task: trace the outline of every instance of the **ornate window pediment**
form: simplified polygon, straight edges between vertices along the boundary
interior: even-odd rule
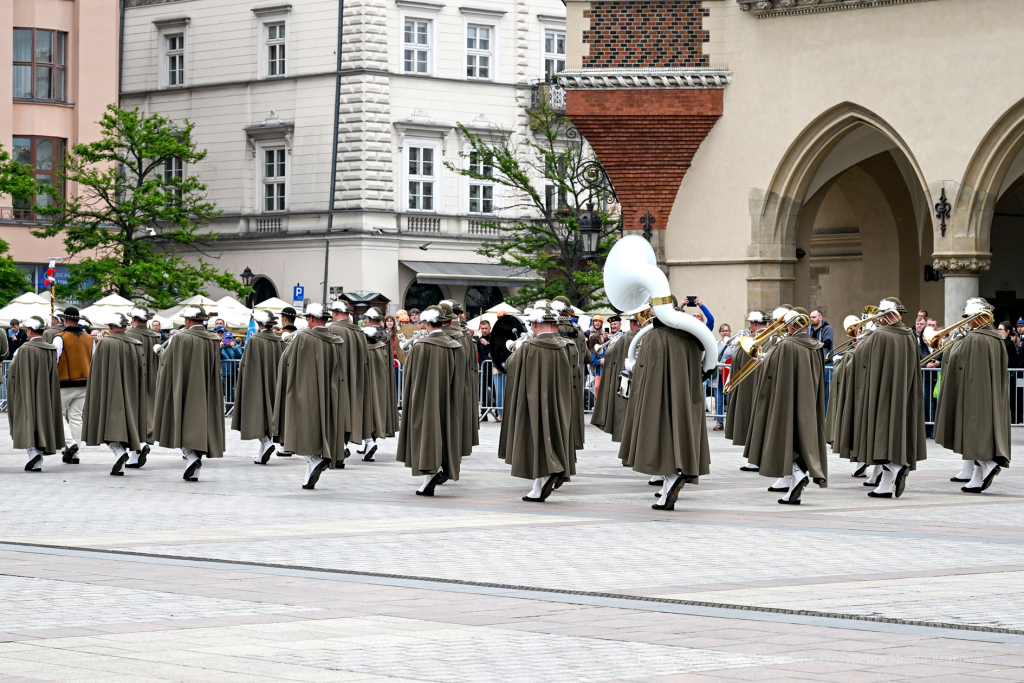
[[[764,18],[793,15],[798,15],[888,6],[916,2],[924,2],[932,0],[737,0],[741,10],[750,12],[759,18]]]

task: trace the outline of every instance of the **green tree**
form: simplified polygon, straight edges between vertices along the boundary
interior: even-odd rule
[[[15,200],[31,201],[38,189],[29,166],[15,162],[0,144],[0,196],[8,196]],[[9,253],[9,244],[0,238],[0,306],[7,304],[10,300],[32,288],[32,284],[24,271],[20,270]]]
[[[196,294],[206,294],[205,288],[211,283],[241,296],[251,291],[228,272],[219,272],[199,256],[195,265],[181,256],[182,247],[199,251],[202,244],[216,239],[217,234],[198,232],[220,214],[214,203],[206,200],[206,186],[196,175],[180,176],[174,171],[205,159],[207,153],[192,140],[193,124],[186,120],[181,125],[155,113],[150,115],[109,105],[100,123],[102,135],[99,141],[75,145],[66,157],[60,175],[67,182],[77,183],[81,194],[52,207],[36,210],[52,222],[33,233],[40,237],[63,235],[65,247],[72,259],[66,284],[57,286],[57,297],[75,296],[90,301],[114,292],[131,299],[143,299],[160,309]]]
[[[552,107],[547,97],[541,97],[536,105],[527,109],[532,135],[519,136],[515,143],[509,134],[479,135],[458,124],[470,147],[470,151],[461,155],[467,163],[457,166],[446,161],[448,169],[466,177],[500,186],[506,191],[504,209],[519,209],[522,217],[513,221],[485,220],[484,225],[499,231],[500,239],[483,243],[477,252],[498,263],[525,271],[534,270],[542,277],[524,286],[507,301],[513,305],[526,305],[536,299],[565,295],[578,309],[591,310],[606,303],[603,293],[603,264],[619,230],[619,222],[610,215],[616,209],[613,192],[593,151],[582,139],[565,115]],[[595,258],[586,258],[582,248],[579,229],[580,216],[591,208],[602,218],[601,248]]]

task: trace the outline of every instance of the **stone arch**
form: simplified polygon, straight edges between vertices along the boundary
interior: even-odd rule
[[[875,113],[854,103],[844,102],[824,112],[805,127],[784,154],[767,189],[763,191],[752,191],[750,198],[752,237],[748,255],[748,307],[753,308],[771,308],[782,302],[796,301],[794,286],[796,281],[797,245],[800,218],[813,180],[827,158],[847,136],[865,126],[883,136],[905,161],[907,182],[912,194],[920,189],[920,203],[925,207],[931,200],[923,173],[908,145],[893,127]]]

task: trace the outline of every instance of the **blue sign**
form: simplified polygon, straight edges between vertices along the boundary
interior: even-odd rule
[[[304,287],[300,285],[296,285],[293,289],[293,302],[304,301]]]
[[[45,283],[47,267],[46,265],[35,266],[36,287],[37,291],[49,290]],[[67,265],[57,265],[55,268],[55,279],[58,284],[66,284],[69,276],[69,270]]]

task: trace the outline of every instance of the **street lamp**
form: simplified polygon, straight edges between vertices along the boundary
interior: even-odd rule
[[[247,266],[241,274],[241,280],[246,287],[250,287],[254,278],[254,275],[250,268]],[[246,299],[246,306],[249,308],[253,294],[251,292]]]
[[[588,259],[592,259],[597,256],[599,249],[603,224],[600,213],[593,211],[593,204],[587,204],[587,210],[580,215],[579,220],[579,230],[582,250],[584,258]]]

